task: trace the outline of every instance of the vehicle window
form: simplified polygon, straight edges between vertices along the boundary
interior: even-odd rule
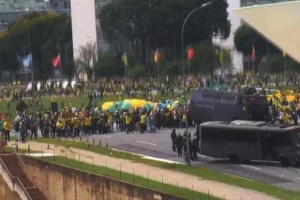
[[[245,96],[239,96],[238,99],[238,103],[241,105],[246,105],[247,104],[247,100]]]
[[[259,142],[258,141],[258,134],[256,133],[250,132],[248,135],[248,142],[253,143]]]
[[[231,95],[224,95],[223,98],[224,101],[235,101],[235,97],[237,96]]]
[[[268,102],[266,97],[264,96],[262,97],[249,97],[248,101],[250,105],[253,104],[257,104],[255,105],[259,104],[264,105],[268,105]]]
[[[291,140],[290,139],[289,134],[283,133],[272,133],[274,134],[270,134],[270,141],[272,145],[273,143],[273,146],[292,146]]]
[[[220,101],[222,99],[222,95],[220,94],[203,94],[202,97],[203,99],[208,100],[216,100]]]

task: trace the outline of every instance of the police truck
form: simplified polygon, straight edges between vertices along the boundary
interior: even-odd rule
[[[229,158],[230,161],[248,161],[253,160],[274,161],[278,161],[284,166],[299,164],[300,160],[300,127],[292,125],[274,125],[263,122],[239,120],[229,122],[215,121],[202,123],[200,126],[200,153],[206,156],[217,158]]]
[[[198,124],[209,121],[231,121],[239,119],[239,120],[262,121],[269,121],[269,106],[268,101],[266,95],[258,95],[255,88],[245,88],[240,92],[230,92],[212,91],[208,91],[200,90],[192,92],[190,100],[188,116],[189,116],[189,120],[196,122]]]

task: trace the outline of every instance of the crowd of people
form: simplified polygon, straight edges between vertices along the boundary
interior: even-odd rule
[[[183,79],[180,77],[171,79],[167,78],[159,83],[154,79],[125,79],[121,78],[103,79],[99,80],[92,95],[89,95],[90,102],[89,106],[83,105],[76,107],[61,105],[59,110],[54,111],[47,108],[37,111],[34,119],[31,113],[23,112],[18,112],[15,119],[10,119],[10,116],[5,113],[1,115],[0,124],[0,132],[4,135],[6,140],[10,141],[10,134],[12,131],[16,133],[16,139],[24,142],[28,136],[32,139],[37,137],[39,129],[43,137],[80,137],[81,135],[100,134],[108,133],[114,131],[120,131],[129,134],[133,132],[145,133],[146,132],[154,132],[158,129],[164,129],[183,128],[186,126],[185,122],[187,117],[183,106],[179,106],[175,109],[164,108],[162,109],[146,109],[141,107],[129,110],[124,109],[112,112],[95,110],[95,98],[100,98],[110,93],[120,93],[129,96],[138,92],[148,92],[155,89],[163,93],[172,93],[183,88]],[[263,87],[271,83],[277,85],[282,82],[282,77],[266,76],[257,76],[255,82],[253,76],[246,74],[229,75],[225,80],[219,77],[209,78],[202,76],[190,76],[187,80],[187,88],[191,90],[205,87],[208,88],[212,86],[222,88],[226,85],[226,90],[231,90],[242,85],[253,85]],[[281,99],[275,101],[273,97],[269,99],[270,108],[270,113],[274,122],[279,123],[293,123],[298,124],[300,113],[300,109],[299,98],[296,91],[293,93],[297,96],[293,101],[289,101],[285,98],[286,94],[281,90],[282,95]],[[88,91],[85,87],[65,87],[49,85],[46,87],[40,85],[38,96],[51,95],[49,96],[62,95],[87,95]],[[2,92],[2,98],[10,96],[12,100],[19,100],[32,94],[24,88],[18,88],[14,85],[13,89],[6,87]],[[172,134],[173,150],[178,152],[178,156],[182,156],[182,148],[187,145],[184,143],[187,133],[178,133],[175,138],[173,130]],[[297,79],[291,78],[289,81],[296,85]],[[194,145],[194,138],[190,138],[192,148]],[[189,121],[187,126],[194,126],[193,122]],[[266,96],[268,92],[263,88],[263,92]],[[193,155],[192,159],[196,159],[196,155]],[[269,93],[272,90],[268,89]]]
[[[299,84],[298,74],[291,74],[286,78],[281,75],[272,75],[268,74],[264,75],[259,74],[255,75],[248,73],[239,73],[235,74],[229,74],[224,77],[217,76],[191,75],[185,79],[179,76],[175,77],[169,77],[167,76],[158,80],[154,78],[137,78],[127,79],[119,77],[103,78],[98,79],[93,88],[89,82],[79,82],[73,81],[73,83],[65,84],[59,81],[39,81],[34,87],[37,92],[37,96],[49,96],[72,95],[83,95],[89,92],[92,87],[95,92],[102,96],[120,93],[129,95],[139,93],[146,93],[157,90],[164,94],[171,94],[177,91],[182,91],[185,84],[188,90],[209,87],[217,87],[224,84],[228,90],[234,90],[245,85],[250,85],[258,87],[273,88],[277,88],[283,85],[287,85],[294,86]],[[23,84],[16,81],[14,83],[1,86],[0,98],[15,98],[30,97],[32,94],[31,89],[31,84]]]
[[[9,114],[2,114],[0,122],[0,127],[2,122],[5,137],[8,141],[10,138],[10,130],[20,134],[21,141],[25,141],[26,136],[37,137],[37,131],[40,130],[43,137],[80,137],[81,135],[102,134],[117,131],[125,132],[128,134],[135,131],[136,132],[145,133],[146,131],[153,132],[157,129],[185,127],[185,121],[186,117],[182,108],[172,110],[168,109],[160,109],[156,110],[154,109],[148,110],[144,108],[138,108],[130,110],[122,110],[113,112],[105,111],[99,111],[93,108],[87,109],[87,107],[75,107],[65,106],[54,112],[49,109],[46,109],[37,113],[37,114],[34,120],[29,112],[18,112],[16,117],[13,121],[9,119]],[[9,129],[4,127],[9,127],[8,123],[11,127]]]

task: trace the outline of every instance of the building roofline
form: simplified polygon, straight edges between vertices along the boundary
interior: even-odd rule
[[[290,1],[276,3],[272,3],[262,4],[257,4],[250,6],[243,7],[239,8],[232,9],[231,11],[232,11],[235,12],[233,11],[243,10],[247,10],[260,7],[278,6],[283,5],[289,4],[293,4],[300,3],[300,1],[292,1],[294,0]]]

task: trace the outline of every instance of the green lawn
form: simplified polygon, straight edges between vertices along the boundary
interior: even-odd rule
[[[65,106],[69,106],[70,104],[75,107],[83,105],[85,107],[87,106],[89,102],[89,98],[86,96],[68,96],[64,97],[56,97],[55,96],[54,101],[58,103],[58,107],[60,110],[61,106],[62,101],[64,105]],[[0,100],[0,113],[7,111],[10,112],[11,115],[13,119],[16,115],[16,108],[17,102],[14,102],[10,104],[10,108],[8,111],[7,107],[9,100]],[[113,95],[115,96],[108,96],[103,98],[103,99],[96,101],[97,105],[99,105],[99,106],[103,103],[107,101],[118,101],[120,97],[121,96],[117,96]],[[51,104],[52,100],[51,97],[44,97],[42,100],[43,103],[43,109],[47,109],[51,108]],[[24,102],[27,103],[28,103],[29,99],[25,99]],[[38,106],[39,107],[38,109],[39,111],[42,107]]]
[[[199,167],[188,167],[183,165],[171,164],[155,161],[143,159],[142,157],[132,154],[124,152],[115,151],[105,147],[101,147],[97,145],[100,141],[95,141],[95,145],[93,145],[93,141],[89,141],[91,145],[87,145],[86,141],[82,142],[75,142],[63,140],[58,141],[57,139],[40,138],[36,140],[38,142],[65,146],[69,146],[75,148],[82,149],[97,153],[104,155],[112,156],[112,157],[125,159],[158,167],[171,170],[177,171],[188,174],[201,177],[205,179],[217,181],[237,186],[262,192],[276,197],[280,199],[287,200],[300,200],[300,193],[280,188],[276,186],[268,185],[260,182],[248,180],[228,175],[225,175],[218,172],[203,168]],[[105,141],[102,141],[102,146],[104,146]]]
[[[22,154],[31,153],[42,153],[39,151],[35,151],[23,149],[18,149],[18,152]],[[6,146],[4,148],[4,152],[7,153],[13,153],[14,151],[14,147],[10,147]]]
[[[190,199],[192,200],[194,199],[201,200],[203,199],[216,200],[220,198],[213,197],[208,194],[204,194],[191,190],[186,189],[171,185],[166,184],[162,182],[154,181],[148,178],[137,176],[133,173],[127,173],[120,171],[104,167],[99,166],[95,166],[72,159],[67,159],[64,157],[55,157],[55,162],[53,157],[45,157],[43,158],[38,158],[43,160],[61,165],[70,167],[76,169],[82,170],[86,172],[98,174],[123,181],[140,186],[151,189],[156,191],[160,191],[168,194],[177,196],[181,197],[185,199]]]
[[[58,108],[60,109],[62,104],[61,104],[63,101],[64,106],[69,106],[70,104],[73,106],[77,107],[82,105],[85,107],[89,104],[89,100],[88,96],[84,95],[81,96],[68,96],[62,97],[64,96],[58,97],[54,97],[54,101],[58,103]],[[6,111],[10,113],[13,119],[15,118],[16,114],[16,108],[17,102],[14,102],[10,104],[10,109],[8,110],[7,106],[9,101],[11,101],[6,99],[7,100],[0,100],[0,113],[5,112],[7,112]],[[100,106],[102,104],[105,102],[112,101],[119,101],[123,98],[131,98],[126,96],[124,97],[121,95],[110,95],[96,101],[96,104]],[[44,97],[42,98],[43,106],[37,106],[39,111],[43,107],[43,109],[47,109],[51,108],[51,105],[52,101],[51,97]],[[164,99],[171,98],[171,96],[162,96],[159,94],[154,97],[159,100]],[[29,99],[24,99],[24,103],[28,103]],[[178,96],[177,94],[174,98],[175,98],[179,97]],[[136,97],[139,98],[143,98],[141,97]]]

